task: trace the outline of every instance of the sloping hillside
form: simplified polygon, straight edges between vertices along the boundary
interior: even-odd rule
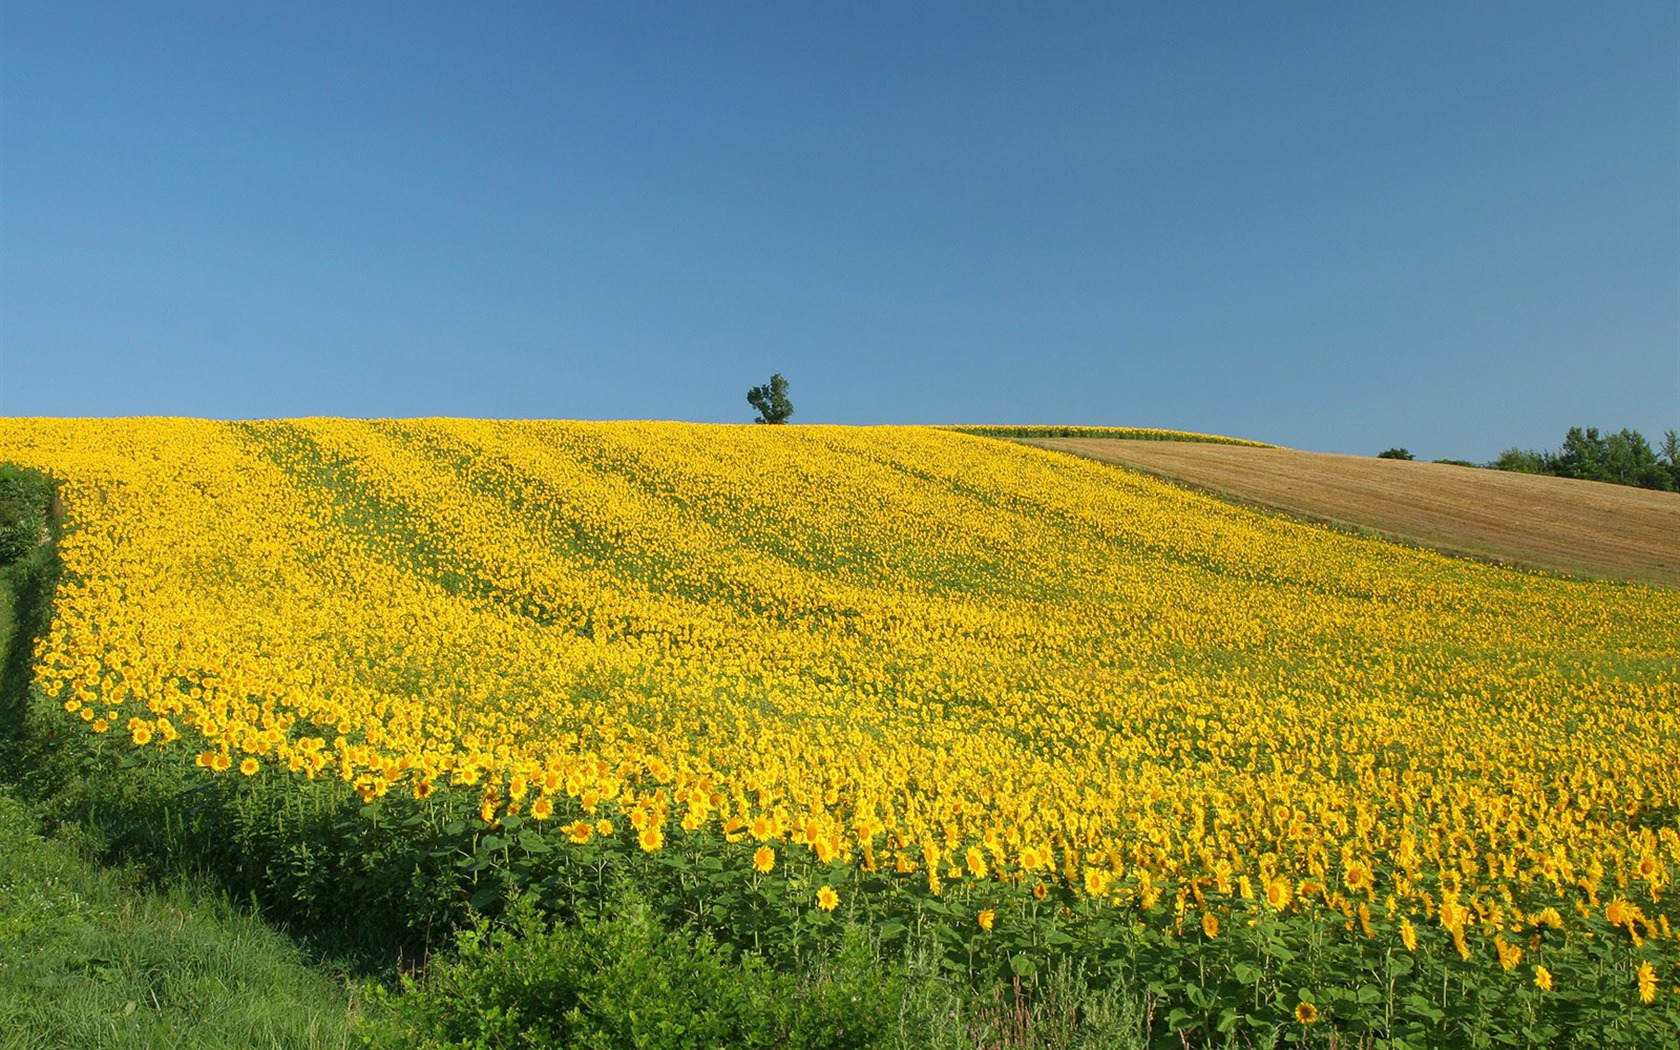
[[[1025,443],[1123,465],[1305,517],[1365,527],[1402,540],[1446,551],[1530,567],[1590,576],[1680,587],[1680,495],[1598,483],[1425,463],[1224,444],[1051,437]]]
[[[1422,945],[1396,995],[1430,994],[1474,958],[1498,1011],[1515,959],[1508,918],[1519,908],[1565,931],[1546,959],[1596,1001],[1638,1003],[1624,926],[1638,933],[1648,965],[1672,967],[1680,769],[1680,591],[1522,573],[1303,523],[1088,459],[933,428],[317,419],[236,424],[189,420],[0,420],[0,457],[54,472],[68,513],[57,614],[36,666],[48,716],[94,757],[122,758],[174,792],[225,801],[216,829],[244,880],[314,923],[410,922],[533,886],[555,895],[601,893],[619,871],[723,938],[809,946],[834,912],[899,937],[936,915],[950,968],[1017,974],[1065,958],[1120,961],[1162,988],[1179,988],[1211,958],[1246,1001],[1263,966],[1277,975],[1261,1026],[1295,1026],[1296,990],[1371,972]],[[351,894],[326,857],[367,854],[371,826],[388,836],[379,911]],[[1282,950],[1341,952],[1309,971],[1275,969]],[[329,838],[287,820],[353,808]],[[1349,988],[1342,1009],[1378,1001]]]

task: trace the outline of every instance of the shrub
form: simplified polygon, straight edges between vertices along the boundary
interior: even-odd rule
[[[46,529],[53,492],[51,481],[39,472],[6,464],[0,464],[0,565],[10,564],[23,558],[38,546]]]
[[[421,979],[405,978],[401,992],[373,991],[380,1013],[369,1029],[373,1046],[503,1046],[712,1048],[717,1046],[844,1048],[882,1046],[897,1014],[900,994],[892,978],[873,972],[867,945],[855,935],[831,962],[803,975],[779,974],[753,955],[731,964],[725,951],[709,937],[665,930],[645,900],[626,888],[609,915],[568,926],[545,922],[528,898],[514,903],[504,925],[477,921],[462,933],[452,954],[435,960]]]

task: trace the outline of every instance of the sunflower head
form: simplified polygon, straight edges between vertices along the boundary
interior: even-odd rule
[[[1643,1004],[1652,1004],[1656,999],[1657,984],[1656,973],[1651,963],[1647,960],[1641,962],[1637,972],[1637,980],[1640,999]]]
[[[1314,1024],[1318,1017],[1318,1011],[1315,1004],[1307,1002],[1300,1002],[1294,1010],[1295,1016],[1298,1022],[1304,1025]]]
[[[1281,910],[1288,906],[1293,896],[1292,888],[1288,880],[1281,877],[1275,877],[1266,884],[1266,896],[1267,902],[1274,910]]]

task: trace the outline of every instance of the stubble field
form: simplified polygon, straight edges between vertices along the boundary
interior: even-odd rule
[[[1395,538],[1443,550],[1535,569],[1680,587],[1680,495],[1597,482],[1465,468],[1461,466],[1223,444],[1092,438],[1045,438],[1025,442],[1162,475],[1239,499],[1314,519],[1368,528]]]

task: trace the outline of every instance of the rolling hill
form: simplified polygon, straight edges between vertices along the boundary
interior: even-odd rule
[[[1406,542],[1492,561],[1586,576],[1680,587],[1680,495],[1599,483],[1435,464],[1225,444],[1078,438],[1023,439],[1024,443],[1113,463],[1194,485],[1232,498],[1311,519],[1363,527]]]

